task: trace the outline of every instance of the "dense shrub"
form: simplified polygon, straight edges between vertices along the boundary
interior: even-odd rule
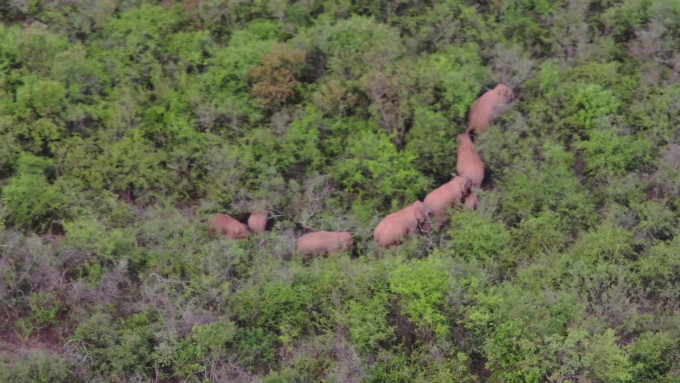
[[[586,382],[669,382],[678,380],[680,325],[677,315],[680,263],[680,150],[677,129],[680,124],[680,8],[677,1],[512,0],[435,2],[322,0],[314,1],[43,1],[11,0],[0,5],[0,381],[35,382],[320,382]],[[381,218],[414,202],[456,174],[458,134],[466,130],[470,106],[499,82],[511,86],[517,101],[482,134],[471,135],[486,167],[477,211],[450,209],[448,226],[386,250],[377,249],[372,232]],[[295,252],[296,237],[317,230],[352,232],[355,250],[307,258]],[[244,223],[254,211],[267,212],[268,231],[236,242],[209,232],[206,222],[212,215],[225,213]]]

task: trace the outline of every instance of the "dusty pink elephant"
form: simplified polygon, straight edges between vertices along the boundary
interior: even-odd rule
[[[321,231],[306,234],[297,239],[296,249],[298,253],[306,255],[325,254],[329,254],[341,251],[348,251],[352,249],[354,245],[353,236],[348,232],[333,232]]]
[[[484,164],[471,139],[469,133],[464,133],[457,135],[458,146],[457,161],[457,169],[458,175],[469,179],[473,190],[481,188],[482,183],[484,179]]]
[[[425,204],[421,201],[417,201],[408,207],[387,216],[376,226],[374,233],[374,238],[380,248],[386,249],[400,241],[403,238],[412,235],[418,235],[419,232],[430,233],[431,225]]]
[[[437,227],[441,227],[445,221],[447,210],[454,205],[459,207],[463,204],[463,200],[469,195],[471,185],[470,180],[464,177],[458,176],[452,180],[429,193],[423,201],[427,209],[428,213],[433,220],[438,222]]]
[[[247,239],[248,235],[248,227],[237,220],[226,214],[220,214],[212,217],[208,222],[211,233],[223,235],[230,239]]]
[[[475,210],[478,208],[478,204],[479,204],[477,195],[475,192],[471,192],[465,201],[465,208],[468,210]]]
[[[495,119],[499,117],[510,109],[515,98],[514,94],[510,88],[503,84],[498,84],[494,89],[487,92],[477,99],[470,109],[469,113],[467,133],[473,130],[482,135]]]
[[[255,234],[260,234],[266,232],[267,218],[267,214],[260,212],[256,212],[258,213],[253,213],[249,216],[248,221],[248,227],[251,232]]]

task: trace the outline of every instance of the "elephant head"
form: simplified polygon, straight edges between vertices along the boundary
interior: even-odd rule
[[[512,90],[507,86],[503,84],[499,84],[494,88],[493,92],[495,92],[497,96],[497,102],[501,102],[510,103],[514,102],[515,98],[515,96]]]
[[[220,214],[214,216],[207,222],[211,233],[223,235],[230,239],[246,239],[248,236],[248,227],[237,220],[226,214]]]
[[[497,118],[504,114],[511,108],[515,98],[513,91],[504,84],[498,84],[494,89],[487,92],[477,99],[474,104],[470,107],[468,118],[468,127],[467,132],[474,131],[478,134],[483,134],[486,130],[493,122]]]

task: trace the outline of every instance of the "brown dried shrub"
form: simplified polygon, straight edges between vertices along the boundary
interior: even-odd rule
[[[271,52],[262,58],[262,65],[252,69],[250,73],[255,82],[253,89],[253,94],[258,102],[262,104],[269,110],[275,110],[295,99],[296,93],[295,88],[302,84],[299,80],[303,70],[306,58],[306,52],[298,49],[292,49],[284,44],[275,44]]]

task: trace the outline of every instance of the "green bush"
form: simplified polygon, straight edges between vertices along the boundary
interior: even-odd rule
[[[603,382],[625,382],[632,381],[633,375],[633,367],[626,351],[616,343],[617,338],[613,329],[607,329],[603,334],[595,335],[585,341],[585,350],[583,362],[584,366],[588,369],[589,376]]]
[[[643,138],[639,139],[635,139],[630,136],[624,136],[618,135],[611,131],[606,131],[596,130],[591,132],[589,140],[579,143],[577,147],[584,150],[584,154],[586,165],[586,170],[596,178],[604,180],[613,176],[620,176],[628,172],[643,169],[651,163],[651,157],[652,143],[648,140]]]
[[[633,381],[640,382],[651,382],[663,380],[671,369],[676,360],[675,352],[677,352],[677,342],[672,334],[665,332],[660,332],[656,333],[646,332],[639,337],[635,343],[630,346],[630,359],[633,364]]]
[[[563,88],[569,100],[563,112],[565,116],[569,116],[567,120],[570,128],[585,135],[594,130],[597,125],[604,117],[618,113],[621,103],[611,91],[604,89],[599,85],[591,84],[573,84],[572,86]],[[598,133],[596,130],[593,135]]]
[[[46,118],[52,115],[58,115],[65,106],[65,97],[67,92],[62,83],[54,81],[44,80],[35,80],[29,79],[26,84],[18,88],[16,92],[16,98],[17,102],[15,112],[18,117],[23,119],[36,118]]]
[[[360,352],[367,354],[375,351],[383,344],[392,339],[394,335],[394,328],[388,324],[387,319],[389,311],[389,296],[383,292],[379,292],[372,297],[364,299],[366,301],[353,300],[348,302],[347,310],[341,320],[348,329],[350,339],[357,347]]]
[[[66,217],[66,203],[59,188],[48,181],[45,173],[52,165],[52,161],[24,153],[19,158],[17,165],[18,174],[11,178],[8,184],[2,188],[1,200],[7,211],[7,222],[18,228],[44,230],[50,227],[52,223]]]
[[[381,205],[393,207],[402,207],[413,202],[430,187],[430,183],[412,167],[412,163],[417,156],[412,153],[399,152],[386,136],[378,133],[366,132],[362,132],[348,140],[346,152],[332,167],[330,175],[333,180],[341,186],[344,191],[357,194],[359,200],[372,200]]]
[[[234,342],[236,351],[239,358],[240,364],[250,371],[256,371],[274,362],[275,360],[276,347],[280,344],[275,335],[270,333],[264,332],[262,328],[255,328],[253,329],[248,329],[237,332]]]
[[[76,250],[93,252],[97,258],[105,262],[118,261],[124,259],[137,260],[135,247],[136,241],[130,229],[108,229],[101,223],[93,219],[81,218],[80,220],[64,222],[64,228],[68,235],[68,247]]]
[[[454,213],[450,219],[450,228],[447,233],[451,238],[447,246],[456,256],[464,258],[472,257],[482,259],[493,258],[509,262],[511,255],[507,253],[507,248],[511,239],[510,234],[502,223],[494,222],[486,218],[467,212],[463,211]]]
[[[9,356],[3,356],[0,360],[0,381],[8,382],[27,383],[58,383],[77,382],[86,381],[76,376],[74,372],[75,366],[62,357],[45,350],[29,351],[25,355]]]
[[[351,79],[358,79],[370,69],[381,69],[387,66],[403,54],[403,48],[398,31],[385,24],[379,23],[372,19],[365,17],[353,16],[346,20],[341,20],[333,25],[322,25],[308,30],[305,36],[313,41],[311,47],[318,48],[327,58],[327,67],[333,74]]]
[[[562,146],[547,141],[540,155],[545,157],[545,161],[537,163],[523,163],[519,166],[505,169],[498,184],[503,191],[499,201],[500,215],[509,225],[514,225],[543,211],[553,211],[559,215],[561,231],[573,239],[580,230],[589,228],[594,222],[595,216],[594,212],[595,207],[592,199],[576,177],[573,168],[575,160],[573,154],[566,152]]]
[[[83,323],[76,329],[73,339],[83,342],[93,362],[96,369],[102,372],[108,372],[115,376],[121,377],[132,374],[148,374],[153,357],[153,346],[155,341],[154,330],[158,323],[156,315],[152,313],[140,313],[131,315],[128,319],[116,323],[108,314],[97,313]]]
[[[423,331],[431,331],[438,337],[444,338],[449,335],[450,329],[446,314],[443,311],[446,293],[449,288],[449,276],[445,273],[446,262],[442,259],[432,257],[422,261],[416,260],[412,261],[411,265],[403,265],[396,269],[390,281],[390,290],[400,298],[400,305],[413,322],[420,323],[419,328]]]
[[[669,292],[673,290],[678,282],[677,278],[680,265],[680,256],[677,249],[680,244],[677,238],[669,242],[661,243],[649,248],[646,253],[640,256],[636,261],[634,265],[635,274],[636,278],[634,279],[649,296],[650,299],[667,296]]]
[[[320,1],[52,1],[0,0],[0,332],[0,381],[94,381],[459,382],[677,381],[678,353],[680,158],[677,129],[680,124],[680,7],[678,1],[551,1],[539,0],[414,2]],[[455,135],[465,131],[470,105],[499,82],[513,87],[517,102],[484,134],[473,137],[486,169],[477,211],[452,211],[448,229],[433,236],[421,236],[386,251],[377,251],[372,232],[381,218],[408,205],[450,179],[457,163]],[[317,230],[350,231],[357,251],[302,258],[294,252],[296,237]],[[215,214],[229,213],[242,222],[261,209],[269,215],[269,232],[236,241],[210,234],[205,220]]]

